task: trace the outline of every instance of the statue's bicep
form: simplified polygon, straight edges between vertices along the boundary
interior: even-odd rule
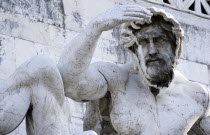
[[[85,99],[88,100],[95,100],[103,97],[106,93],[108,88],[108,84],[105,77],[98,71],[95,71],[94,74],[89,74],[89,75],[87,74],[85,78],[82,80],[81,81],[79,85],[78,90],[80,91],[79,95]]]
[[[99,99],[103,97],[106,94],[108,86],[107,82],[105,78],[96,68],[92,67],[90,67],[86,73],[86,74],[74,88],[70,90],[69,91],[66,95],[67,96],[75,100],[80,102],[84,102],[86,101]]]

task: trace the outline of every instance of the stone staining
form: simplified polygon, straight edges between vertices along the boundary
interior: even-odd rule
[[[0,66],[3,59],[2,58],[5,54],[4,48],[2,44],[2,40],[4,40],[0,38]]]
[[[2,55],[2,42],[1,44],[2,40],[0,40],[0,56]],[[1,64],[2,58],[0,57],[0,66]]]
[[[1,0],[0,3],[0,10],[1,8],[4,12],[8,12],[14,14],[20,14],[33,19],[34,20],[55,25],[55,26],[64,27],[64,11],[63,4],[61,0],[35,0],[31,1],[27,0]]]
[[[81,16],[79,13],[80,12],[74,12],[72,13],[75,20],[80,26],[81,28],[82,26],[82,22],[83,24]]]

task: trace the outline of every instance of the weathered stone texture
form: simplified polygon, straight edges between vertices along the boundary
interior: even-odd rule
[[[64,13],[63,4],[61,0],[1,0],[0,3],[0,9],[4,12],[10,13],[13,14],[17,14],[27,17],[36,21],[38,21],[55,25],[63,27],[64,23],[63,24],[63,19]]]
[[[24,16],[17,15],[5,13],[0,13],[0,23],[1,21],[0,29],[0,33],[6,35],[27,40],[38,43],[48,45],[63,45],[64,43],[64,31],[62,28],[53,26],[51,25],[45,24],[41,22],[37,22],[24,17]]]
[[[94,0],[63,0],[64,4],[65,18],[66,28],[71,30],[80,31],[82,26],[83,28],[90,20],[101,12],[104,11],[109,8],[113,7],[115,4],[116,0],[107,0],[109,1],[104,0],[100,1]]]
[[[0,34],[0,79],[3,79],[13,72],[15,71],[15,57],[14,42],[14,38],[12,37],[10,37],[3,35]]]
[[[101,38],[98,43],[98,46],[96,48],[96,52],[95,50],[93,61],[102,61],[100,60],[113,62],[120,63],[124,63],[128,61],[128,54],[122,46],[120,46],[120,44],[116,41],[105,39]]]

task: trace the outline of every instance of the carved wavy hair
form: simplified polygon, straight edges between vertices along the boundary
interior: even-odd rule
[[[134,61],[134,68],[138,69],[144,76],[145,80],[149,83],[149,85],[157,88],[158,87],[167,87],[168,85],[171,81],[173,77],[173,71],[178,63],[178,60],[181,54],[181,46],[184,35],[183,31],[179,23],[175,20],[171,14],[165,12],[164,10],[155,8],[148,8],[153,14],[153,15],[150,19],[138,22],[131,22],[125,23],[122,27],[121,31],[120,44],[131,54],[132,58]],[[139,43],[138,42],[137,38],[134,34],[141,29],[142,27],[155,23],[159,26],[157,27],[161,27],[170,39],[171,40],[174,47],[174,53],[175,57],[170,65],[171,69],[166,72],[170,71],[169,74],[164,75],[163,73],[166,73],[165,70],[160,77],[163,77],[157,80],[161,82],[152,82],[153,80],[152,79],[147,72],[147,68],[145,64],[145,61],[141,53],[137,55],[135,52],[135,45]]]
[[[137,39],[135,35],[135,32],[140,29],[143,27],[141,26],[147,25],[153,23],[159,23],[160,27],[162,27],[164,31],[168,34],[169,34],[170,40],[174,42],[175,44],[175,56],[174,67],[177,65],[178,61],[179,58],[181,54],[181,50],[182,42],[184,37],[184,33],[183,30],[177,20],[175,20],[173,16],[170,14],[161,9],[159,9],[152,7],[154,8],[146,8],[149,10],[153,13],[153,17],[151,17],[151,20],[146,20],[138,22],[129,22],[122,25],[120,40],[120,44],[125,48],[129,50],[130,53],[134,53],[128,48],[132,48],[131,46],[135,45],[137,43]]]

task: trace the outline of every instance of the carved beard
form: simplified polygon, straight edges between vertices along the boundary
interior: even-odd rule
[[[137,47],[130,48],[131,53],[135,64],[134,67],[138,67],[139,70],[145,78],[150,84],[155,85],[158,87],[168,87],[174,76],[174,70],[173,72],[174,66],[174,60],[175,56],[170,56],[162,54],[157,54],[156,56],[152,57],[144,57],[142,54],[141,46]],[[158,59],[158,61],[154,62],[149,62],[150,60],[154,61],[154,59]]]
[[[174,75],[173,68],[173,60],[174,62],[173,58],[163,54],[158,54],[156,55],[151,57],[151,56],[145,58],[146,71],[149,77],[150,78],[147,78],[150,83],[159,87],[168,87],[170,82],[172,81]]]

